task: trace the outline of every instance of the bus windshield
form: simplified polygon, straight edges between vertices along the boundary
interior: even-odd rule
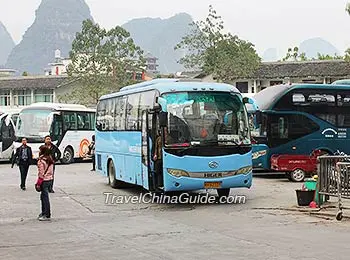
[[[193,145],[233,145],[250,144],[249,128],[247,115],[245,107],[239,96],[240,95],[222,92],[182,92],[163,95],[167,102],[168,122],[167,133],[165,141],[166,145],[170,146],[173,144],[187,143]]]
[[[17,132],[17,136],[20,137],[33,138],[44,137],[49,134],[53,118],[53,112],[49,110],[24,110],[19,114],[18,119]]]

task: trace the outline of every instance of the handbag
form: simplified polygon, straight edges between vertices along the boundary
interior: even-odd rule
[[[35,189],[37,192],[41,192],[42,190],[42,184],[44,180],[42,179],[44,178],[38,178],[36,183],[35,185]],[[48,164],[48,166],[45,171],[43,176],[45,176],[48,170],[51,165],[52,164]]]

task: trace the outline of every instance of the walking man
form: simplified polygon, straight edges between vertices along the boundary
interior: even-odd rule
[[[22,144],[18,149],[17,147],[16,152],[14,155],[12,159],[12,165],[11,167],[12,169],[15,163],[19,166],[21,181],[20,187],[22,190],[26,190],[26,181],[30,164],[31,164],[33,156],[32,153],[31,147],[27,146],[27,140],[26,138],[22,138]]]
[[[51,138],[49,135],[45,137],[45,144],[50,150],[52,159],[53,159],[56,164],[61,158],[61,153],[57,146],[52,143]],[[54,181],[55,167],[55,163],[53,166],[53,178],[49,187],[49,193],[54,193],[53,186]]]

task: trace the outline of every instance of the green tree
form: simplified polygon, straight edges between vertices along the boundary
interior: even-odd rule
[[[259,67],[261,60],[256,51],[253,44],[247,41],[242,40],[232,34],[224,32],[224,23],[221,17],[216,12],[212,6],[209,6],[209,13],[207,18],[203,21],[199,21],[191,23],[191,32],[183,38],[181,42],[175,46],[175,49],[184,49],[187,53],[179,62],[184,65],[187,69],[195,70],[199,69],[208,74],[212,74],[220,81],[229,81],[237,77],[244,77],[248,76],[252,73]]]
[[[30,74],[28,72],[24,71],[22,74],[22,76],[28,76]]]
[[[96,104],[100,96],[112,92],[117,91],[122,87],[132,82],[132,72],[143,70],[144,66],[143,52],[140,47],[136,46],[128,31],[119,26],[108,31],[102,28],[97,24],[90,20],[83,21],[82,32],[77,33],[72,45],[72,49],[70,53],[70,58],[72,62],[68,69],[68,75],[80,82],[73,89],[71,93],[61,97],[61,101],[78,102],[84,104]]]
[[[321,60],[337,60],[344,59],[344,57],[337,54],[334,54],[334,56],[330,55],[327,54],[327,55],[322,54],[318,53],[318,58],[316,59]]]
[[[295,48],[288,48],[286,56],[281,60],[286,61],[304,61],[308,60],[305,53],[299,53],[299,48],[297,47],[293,47]]]

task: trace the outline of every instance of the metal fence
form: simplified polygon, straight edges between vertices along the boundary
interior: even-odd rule
[[[318,173],[318,182],[319,196],[324,195],[327,197],[330,196],[338,198],[338,202],[339,210],[336,217],[339,220],[341,220],[343,216],[343,208],[342,199],[350,199],[350,156],[319,156]],[[320,196],[318,201],[321,201]]]

